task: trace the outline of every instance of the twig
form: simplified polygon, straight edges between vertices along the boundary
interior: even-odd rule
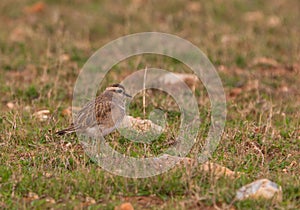
[[[146,82],[147,68],[146,66],[144,74],[143,87],[143,112],[144,118],[145,120],[146,112],[146,96],[145,98],[146,93],[145,84]]]

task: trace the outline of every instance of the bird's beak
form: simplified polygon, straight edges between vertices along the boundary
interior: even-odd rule
[[[131,98],[132,98],[132,96],[126,93],[124,93],[125,96]]]

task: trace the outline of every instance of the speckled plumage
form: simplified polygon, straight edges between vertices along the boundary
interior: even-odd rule
[[[56,132],[56,134],[61,135],[76,132],[87,134],[89,136],[98,136],[100,131],[103,136],[107,135],[116,129],[116,128],[123,119],[125,115],[125,97],[131,97],[125,91],[124,87],[118,84],[114,84],[106,88],[104,92],[93,100],[88,102],[78,113],[74,121],[71,126],[63,130]]]

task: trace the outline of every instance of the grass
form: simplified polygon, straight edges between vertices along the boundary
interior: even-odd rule
[[[39,13],[26,13],[24,9],[37,1],[3,0],[0,4],[0,24],[6,29],[0,31],[0,92],[1,96],[0,111],[0,208],[15,209],[42,209],[46,208],[63,209],[112,209],[124,202],[131,202],[136,209],[223,209],[227,208],[242,209],[300,209],[299,175],[300,115],[299,74],[300,70],[299,45],[299,2],[290,0],[271,2],[259,0],[251,1],[225,1],[215,0],[192,5],[192,1],[101,1],[89,0],[84,3],[77,1],[45,1],[46,7]],[[108,42],[121,36],[144,31],[159,31],[177,35],[190,41],[201,49],[211,60],[221,77],[227,97],[227,119],[224,134],[218,147],[211,158],[212,161],[244,174],[239,178],[229,180],[225,178],[217,179],[211,174],[204,173],[198,168],[180,167],[163,174],[145,179],[126,178],[115,176],[102,169],[86,155],[76,136],[56,137],[54,132],[68,125],[72,118],[63,111],[72,105],[73,88],[81,67],[94,52]],[[147,145],[129,141],[116,133],[111,134],[107,139],[109,143],[122,153],[134,156],[152,156],[163,152],[174,140],[178,123],[178,108],[171,98],[159,92],[147,91],[147,115],[154,107],[167,111],[167,131],[157,140]],[[103,82],[102,89],[108,84],[120,81],[130,74],[139,69],[155,67],[177,72],[191,72],[186,66],[176,60],[162,56],[147,55],[132,57],[115,65]],[[259,178],[268,178],[283,187],[283,201],[279,203],[261,200],[233,201],[236,189]],[[202,122],[198,141],[203,143],[209,126],[210,104],[204,87],[199,82],[196,92]],[[130,114],[143,117],[142,96],[137,96],[130,106]],[[51,111],[47,120],[42,122],[34,116],[35,112],[44,109]],[[262,62],[255,63],[258,58],[270,58],[273,64]],[[196,146],[190,156],[199,151]],[[8,108],[7,103],[12,103],[14,107]]]

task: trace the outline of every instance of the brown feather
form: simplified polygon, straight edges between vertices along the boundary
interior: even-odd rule
[[[63,135],[75,132],[74,126],[72,124],[70,127],[59,131],[54,134],[60,135]]]
[[[125,114],[124,110],[119,105],[124,105],[123,100],[117,97],[113,97],[115,92],[110,90],[106,90],[99,96],[94,100],[90,101],[78,112],[74,122],[70,127],[57,132],[55,133],[58,135],[62,135],[72,133],[78,131],[84,131],[89,128],[92,128],[99,125],[100,129],[105,129],[111,127],[115,127],[117,123],[119,123],[123,118]],[[123,89],[125,88],[120,85],[114,85],[110,87],[119,87]],[[113,119],[112,111],[117,118],[118,119]],[[113,121],[116,120],[117,122]]]

